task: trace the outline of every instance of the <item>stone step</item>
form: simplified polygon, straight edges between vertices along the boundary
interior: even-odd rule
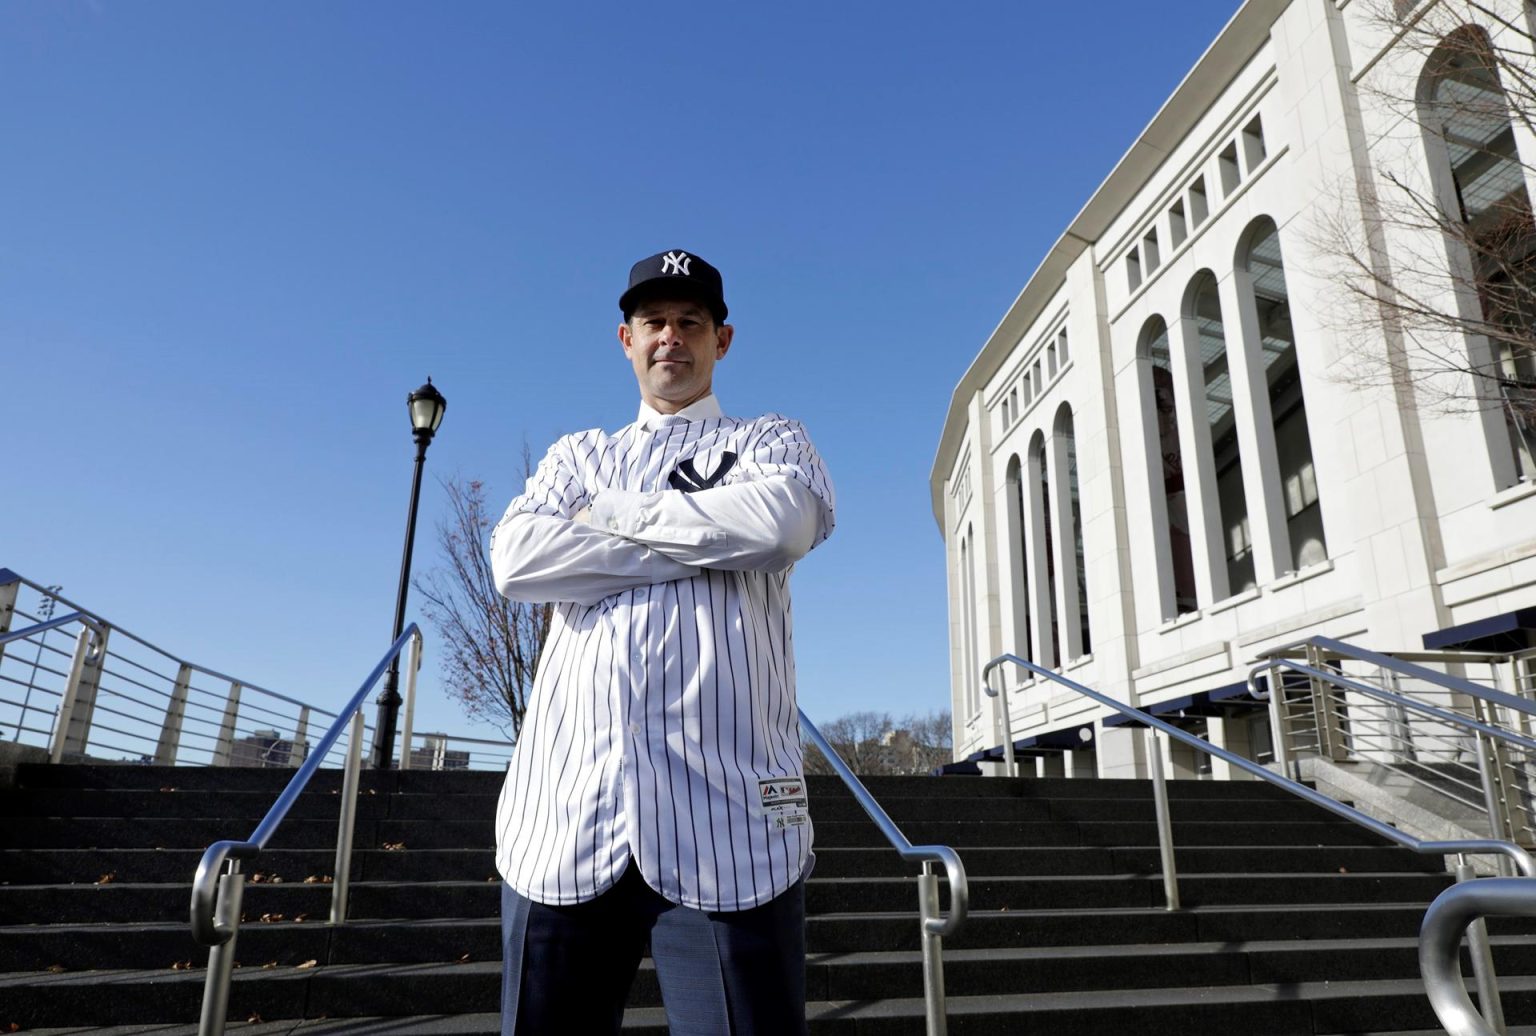
[[[1159,908],[1084,911],[1074,910],[1013,911],[972,909],[961,931],[945,939],[945,948],[986,948],[1006,946],[1068,946],[1147,942],[1245,942],[1255,939],[1295,939],[1388,938],[1416,936],[1424,914],[1423,904],[1388,903],[1311,905],[1209,906],[1172,912]],[[856,951],[879,950],[918,944],[918,925],[911,913],[882,915],[831,913],[807,919],[808,945]],[[1495,934],[1536,934],[1536,919],[1489,918],[1489,931]]]
[[[16,787],[24,791],[46,788],[98,788],[155,791],[165,788],[189,790],[262,791],[276,797],[294,777],[295,769],[236,767],[174,766],[101,763],[64,765],[22,764],[16,768]],[[504,779],[504,772],[472,771],[377,770],[365,767],[360,773],[360,786],[386,795],[397,791],[429,791],[439,795],[475,794],[496,794]],[[314,773],[307,788],[328,792],[342,787],[342,771],[337,768],[321,768]]]
[[[1100,1036],[1104,1033],[1177,1033],[1183,1036],[1294,1036],[1424,1028],[1435,1020],[1416,978],[1252,983],[967,995],[953,992],[946,998],[950,1032],[956,1035],[1029,1029],[1058,1036]],[[231,1018],[273,1023],[275,1019],[330,1015],[330,1020],[286,1030],[311,1033],[410,1032],[498,1033],[499,962],[428,965],[239,969],[231,990]],[[202,975],[191,972],[103,972],[52,976],[49,995],[32,997],[16,978],[0,980],[12,1023],[32,1029],[52,1025],[50,1004],[65,1003],[72,1006],[71,1027],[116,1025],[124,1015],[161,1018],[167,1023],[195,1019]],[[921,1033],[924,1004],[920,996],[831,1000],[812,997],[807,1012],[815,1036],[892,1036]],[[1536,978],[1512,975],[1501,980],[1502,1000],[1511,1017],[1527,1017],[1536,1005]],[[661,1035],[666,1029],[661,1007],[637,1005],[626,1011],[624,1032]],[[440,1019],[443,1027],[428,1027],[411,1020],[423,1014]],[[263,1031],[255,1026],[232,1025],[231,1033]],[[452,1002],[454,1018],[433,1005]]]
[[[1417,940],[1409,936],[1389,939],[1289,940],[1153,944],[1065,947],[1008,947],[988,949],[949,949],[944,953],[946,990],[958,996],[1175,986],[1183,976],[1198,974],[1207,985],[1411,978],[1417,974]],[[242,974],[290,969],[311,960],[319,966],[496,963],[500,959],[499,924],[491,921],[410,929],[411,946],[392,946],[385,940],[401,934],[401,926],[356,926],[365,939],[314,924],[304,931],[264,926],[243,930],[237,943]],[[905,996],[922,987],[921,952],[914,949],[850,952],[810,951],[807,960],[808,995],[813,999],[850,1000]],[[0,982],[10,1004],[23,997],[45,998],[48,984],[66,981],[52,976],[97,974],[94,969],[69,957],[72,948],[54,939],[55,958],[45,964],[9,967],[11,972],[32,974],[31,984],[20,974]],[[186,944],[154,946],[161,956],[145,955],[145,943],[108,958],[157,965],[139,970],[141,980],[158,985],[169,971],[202,969],[207,959],[204,948],[185,956]],[[1493,938],[1496,970],[1516,975],[1536,970],[1536,935]],[[638,976],[632,1003],[647,1005],[661,1002],[649,963]],[[431,994],[423,994],[421,1008],[430,1007]]]
[[[164,766],[124,764],[81,764],[77,765],[21,764],[17,769],[17,786],[22,789],[57,788],[109,788],[157,791],[163,787],[191,790],[268,791],[275,797],[291,779],[295,771],[277,768]],[[1151,798],[1151,781],[1132,779],[1044,778],[936,778],[925,776],[867,776],[861,781],[879,800],[898,797],[978,798]],[[380,795],[400,791],[445,795],[498,793],[504,779],[503,771],[362,770],[362,788],[374,788]],[[1171,799],[1284,801],[1293,798],[1289,793],[1258,781],[1171,780],[1168,784]],[[811,795],[848,795],[839,777],[813,774],[805,778]],[[311,779],[310,788],[328,791],[341,788],[341,770],[322,767]]]
[[[1180,897],[1186,906],[1372,902],[1428,903],[1451,882],[1446,874],[1351,874],[1343,875],[1183,875],[1180,880]],[[43,919],[59,923],[148,921],[178,916],[189,907],[190,885],[114,881],[103,884],[9,886],[0,890],[0,926],[33,923]],[[1163,888],[1159,877],[1126,875],[997,877],[976,876],[969,879],[971,905],[977,909],[1020,910],[1059,908],[1082,910],[1162,905]],[[389,882],[354,882],[349,893],[352,918],[409,918],[495,916],[500,906],[500,881]],[[807,912],[882,912],[915,909],[916,884],[904,878],[820,878],[813,875],[806,885]],[[249,919],[270,913],[321,919],[329,909],[330,886],[296,882],[247,884],[242,907]]]
[[[1164,911],[1149,782],[1060,779],[874,778],[868,783],[912,842],[955,845],[972,877],[972,913],[961,933],[944,940],[951,1034],[1039,1031],[1058,1036],[1112,1032],[1320,1036],[1433,1027],[1416,972],[1416,934],[1428,901],[1449,883],[1438,857],[1413,855],[1276,789],[1252,782],[1175,781],[1170,786],[1185,910]],[[498,1033],[500,888],[491,851],[500,773],[367,772],[359,805],[351,921],[337,928],[325,923],[332,887],[302,880],[332,872],[340,774],[322,770],[267,853],[245,869],[271,879],[247,884],[232,1015],[232,1033]],[[31,1031],[130,1033],[129,1019],[144,1023],[133,1036],[194,1032],[207,950],[192,943],[186,919],[192,871],[209,841],[244,837],[292,775],[291,771],[99,766],[21,768],[25,787],[0,796],[0,1031],[31,1018]],[[815,1036],[916,1036],[924,1031],[914,865],[901,861],[836,778],[809,777],[819,863],[807,887],[810,1013]],[[1536,943],[1536,919],[1491,921],[1510,1018],[1536,1017]],[[653,972],[645,966],[637,979],[626,1033],[665,1032]]]
[[[6,821],[7,846],[35,848],[81,848],[130,845],[147,848],[202,849],[216,840],[248,838],[256,823],[209,819],[133,818],[61,818],[13,817]],[[1152,821],[1038,821],[1007,823],[975,821],[917,821],[898,825],[913,844],[948,844],[957,848],[1016,845],[1053,846],[1156,846],[1158,830]],[[1176,847],[1239,845],[1384,845],[1384,839],[1343,819],[1234,822],[1176,819],[1172,828]],[[494,816],[488,812],[481,820],[412,820],[359,818],[355,827],[355,845],[362,849],[382,848],[386,842],[412,848],[491,848],[494,844]],[[854,848],[890,844],[876,826],[866,819],[815,822],[817,846]],[[271,849],[335,847],[338,821],[300,818],[287,821],[272,838]]]
[[[5,821],[7,846],[38,848],[77,848],[131,846],[142,848],[203,849],[215,841],[248,839],[256,823],[211,819],[136,818],[42,818],[22,817]],[[468,820],[389,820],[359,819],[354,829],[354,844],[360,849],[382,849],[385,842],[417,848],[493,848],[494,840],[493,816]],[[335,817],[326,820],[290,819],[276,833],[269,846],[274,849],[332,849],[337,843],[338,821]]]
[[[48,788],[0,794],[0,817],[83,818],[127,817],[197,819],[218,818],[249,829],[263,818],[277,797],[269,791],[197,790],[168,786],[157,790]],[[930,798],[922,795],[883,798],[880,805],[895,822],[1097,820],[1154,822],[1155,812],[1151,799],[1121,797],[1052,799],[1015,797]],[[361,819],[431,820],[441,815],[441,794],[378,794],[369,788],[358,796],[357,813]],[[1239,799],[1171,799],[1170,806],[1174,820],[1239,821],[1252,819],[1254,801]],[[816,822],[866,820],[868,814],[847,794],[812,795],[810,809]],[[288,819],[334,819],[339,815],[340,795],[334,790],[307,791],[298,797],[288,812]],[[1267,821],[1317,819],[1317,807],[1299,799],[1263,803]],[[455,809],[460,817],[495,817],[498,793],[455,795]]]
[[[956,949],[1108,947],[1153,941],[1170,946],[1216,942],[1236,948],[1280,938],[1293,942],[1355,938],[1387,940],[1413,937],[1422,918],[1423,906],[1412,904],[1370,905],[1345,904],[1302,907],[1205,907],[1175,912],[1141,906],[1088,912],[1061,910],[978,910],[945,946]],[[240,958],[294,964],[309,959],[350,964],[456,960],[467,953],[475,960],[498,956],[498,920],[493,916],[399,920],[355,919],[333,930],[323,912],[301,923],[288,914],[280,921],[261,922],[259,913],[239,928]],[[37,971],[56,965],[75,972],[110,961],[158,962],[164,968],[179,960],[204,961],[207,952],[192,941],[187,923],[179,917],[156,922],[121,924],[102,923],[0,926],[0,970]],[[808,945],[813,952],[853,953],[919,946],[916,913],[907,909],[892,912],[814,915],[807,921]],[[1536,920],[1494,918],[1489,927],[1498,937],[1536,936]]]
[[[996,847],[1014,845],[1055,846],[1157,846],[1157,828],[1154,822],[1116,821],[1050,821],[1003,824],[956,821],[952,823],[916,823],[899,825],[907,838],[915,844],[947,844],[961,850],[972,847]],[[1375,846],[1389,844],[1384,839],[1342,818],[1280,822],[1242,821],[1208,823],[1191,820],[1173,822],[1173,836],[1175,847],[1295,845],[1318,846],[1328,845]],[[871,824],[833,821],[814,824],[817,847],[857,847],[889,844],[879,830]]]
[[[1394,847],[1358,846],[1183,847],[1175,851],[1180,874],[1264,871],[1274,873],[1443,872],[1442,856],[1407,853]],[[13,885],[94,882],[109,874],[117,881],[185,883],[195,871],[203,849],[88,849],[0,849],[0,881]],[[993,876],[1160,874],[1161,860],[1156,847],[1065,847],[1005,846],[964,848],[961,855],[969,873]],[[491,878],[495,873],[493,849],[358,850],[353,854],[352,880],[473,880]],[[816,848],[816,877],[916,875],[921,865],[903,861],[892,848],[875,845],[863,848]],[[330,875],[335,867],[333,849],[268,850],[247,871],[298,882],[311,875]]]

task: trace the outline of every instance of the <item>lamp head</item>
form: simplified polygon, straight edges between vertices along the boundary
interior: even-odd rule
[[[429,442],[441,424],[446,407],[446,398],[433,386],[429,376],[427,383],[408,395],[408,403],[414,435],[420,441]]]

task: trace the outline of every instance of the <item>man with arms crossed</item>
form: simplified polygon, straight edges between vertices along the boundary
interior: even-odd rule
[[[804,1034],[804,877],[812,857],[796,706],[789,587],[790,568],[834,528],[834,494],[821,460],[800,424],[775,413],[747,420],[725,416],[712,392],[712,372],[733,343],[719,272],[700,257],[676,249],[635,263],[623,296],[618,336],[639,384],[638,419],[611,435],[594,429],[558,439],[493,532],[490,548],[498,587],[511,600],[557,603],[497,812],[497,866],[503,878],[503,1035],[618,1033],[628,989],[649,944],[673,1036]]]

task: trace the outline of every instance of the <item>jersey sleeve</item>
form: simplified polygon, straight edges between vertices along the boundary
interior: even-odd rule
[[[726,480],[726,484],[783,478],[798,483],[809,491],[818,506],[818,527],[811,544],[812,548],[829,536],[835,525],[835,491],[822,459],[801,422],[772,413],[761,419],[746,443],[735,467]]]
[[[615,593],[697,575],[699,568],[676,560],[641,543],[610,535],[573,518],[589,501],[577,471],[571,446],[577,437],[566,437],[556,442],[493,530],[489,545],[493,574],[499,592],[508,599],[535,603],[568,601],[590,606]]]

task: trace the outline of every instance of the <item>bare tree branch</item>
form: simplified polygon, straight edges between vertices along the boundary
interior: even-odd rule
[[[471,718],[491,722],[514,741],[518,737],[541,650],[549,629],[551,606],[509,602],[498,593],[491,570],[487,542],[494,518],[486,509],[483,482],[453,478],[441,480],[451,511],[436,529],[442,564],[412,582],[425,602],[424,611],[445,646],[441,669],[449,692]],[[525,444],[522,458],[525,475],[532,473],[532,458]]]
[[[1357,8],[1395,53],[1360,80],[1362,102],[1390,116],[1381,123],[1395,127],[1372,139],[1367,159],[1354,169],[1358,182],[1333,192],[1339,206],[1319,217],[1308,237],[1342,305],[1326,316],[1347,348],[1339,377],[1351,384],[1411,391],[1416,404],[1442,412],[1501,411],[1523,468],[1531,463],[1530,429],[1536,428],[1536,227],[1527,185],[1533,172],[1516,144],[1517,132],[1536,130],[1536,49],[1530,24],[1483,0],[1449,0],[1407,5],[1391,0],[1366,0]]]
[[[922,715],[908,715],[896,723],[889,713],[866,711],[846,714],[823,725],[820,730],[831,746],[857,775],[920,775],[952,760],[952,730],[950,714],[946,711]],[[810,774],[830,774],[834,772],[830,764],[814,746],[808,745],[805,754],[805,773]]]

